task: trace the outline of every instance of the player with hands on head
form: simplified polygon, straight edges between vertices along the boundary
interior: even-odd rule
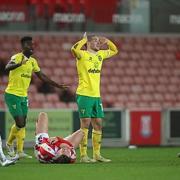
[[[80,155],[81,157],[80,162],[86,162],[84,163],[95,162],[109,162],[112,160],[107,159],[102,156],[100,151],[101,147],[102,133],[102,119],[104,116],[103,107],[100,95],[100,78],[102,65],[104,60],[109,58],[117,54],[118,52],[116,45],[110,40],[105,37],[92,35],[88,36],[85,32],[82,39],[72,46],[71,50],[76,59],[76,63],[78,74],[79,82],[78,87],[76,91],[76,98],[80,119],[81,128],[85,134],[83,139],[80,145]],[[93,158],[89,158],[87,154],[88,134],[90,123],[93,127],[92,134]],[[102,51],[101,48],[106,44],[108,49]],[[83,50],[85,44],[87,49]]]
[[[41,80],[55,87],[65,89],[69,87],[64,84],[59,84],[55,82],[48,77],[41,71],[39,66],[37,60],[32,56],[34,52],[34,43],[32,37],[28,36],[24,36],[26,37],[21,38],[21,43],[22,51],[12,56],[11,59],[5,67],[6,71],[9,71],[9,81],[7,87],[5,91],[5,101],[12,116],[15,121],[11,128],[8,139],[6,145],[8,152],[9,156],[15,156],[14,146],[13,143],[16,138],[17,152],[20,158],[32,158],[32,156],[27,155],[23,150],[24,145],[25,133],[26,121],[28,110],[28,97],[27,93],[31,80],[33,72]]]

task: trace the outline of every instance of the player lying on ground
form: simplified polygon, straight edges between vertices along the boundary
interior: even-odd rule
[[[55,137],[49,137],[48,132],[48,117],[47,113],[41,112],[38,117],[36,124],[35,151],[35,155],[39,162],[44,163],[74,163],[76,159],[76,155],[75,148],[77,148],[83,138],[84,134],[82,130],[78,130],[72,134],[67,137],[63,138],[57,136]]]

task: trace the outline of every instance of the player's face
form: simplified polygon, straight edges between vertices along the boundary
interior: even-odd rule
[[[63,146],[63,148],[62,146],[58,152],[59,155],[65,155],[69,157],[71,156],[71,149],[67,146]]]
[[[28,41],[24,43],[23,46],[23,51],[30,55],[32,55],[34,51],[34,45],[33,41]]]
[[[97,51],[100,49],[100,45],[99,38],[97,36],[93,36],[89,42],[90,46],[91,49]]]

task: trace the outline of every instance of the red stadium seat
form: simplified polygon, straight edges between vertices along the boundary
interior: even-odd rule
[[[153,95],[151,94],[141,94],[140,97],[141,101],[144,102],[151,102],[153,99]]]
[[[101,80],[101,92],[105,107],[131,108],[132,107],[180,107],[180,88],[179,84],[180,70],[180,61],[177,61],[176,54],[179,50],[180,39],[169,36],[163,37],[154,36],[142,37],[125,36],[118,35],[112,37],[120,47],[120,53],[109,61],[104,61]],[[78,83],[76,67],[76,61],[70,51],[71,46],[80,39],[80,36],[74,35],[67,36],[63,35],[41,34],[43,35],[36,35],[37,42],[41,42],[37,48],[36,55],[37,59],[42,71],[56,82],[70,84],[70,88],[73,93],[75,93]],[[55,94],[45,96],[45,95],[37,92],[37,89],[41,83],[37,78],[33,78],[33,82],[29,90],[30,107],[35,108],[74,108],[75,104],[59,102],[58,95],[59,90],[55,89]],[[19,36],[15,35],[0,35],[0,42],[2,45],[0,54],[1,62],[4,61],[7,63],[13,53],[16,53],[19,48],[20,50]],[[4,90],[8,80],[7,75],[1,75],[1,89]],[[1,99],[0,106],[5,106]],[[68,3],[74,4],[74,1]]]
[[[156,92],[160,93],[164,93],[168,91],[167,90],[166,85],[160,84],[159,84],[155,87],[156,91]]]
[[[130,94],[128,97],[128,101],[133,102],[139,102],[140,100],[140,96],[137,94]]]
[[[118,94],[116,98],[116,102],[120,102],[123,103],[128,101],[128,94]]]
[[[155,86],[151,84],[144,84],[144,92],[147,93],[153,94],[155,91]]]
[[[54,108],[59,108],[59,109],[63,108],[67,108],[68,107],[66,103],[62,102],[57,102],[54,104]]]
[[[133,84],[131,87],[131,92],[137,94],[139,94],[143,92],[144,90],[144,89],[143,85],[137,84]]]
[[[54,94],[47,94],[46,97],[47,102],[53,102],[51,103],[59,102],[59,96],[57,94],[53,93]]]
[[[51,102],[44,102],[42,106],[43,108],[48,109],[54,109],[55,108],[55,104]]]
[[[67,104],[67,107],[74,110],[77,110],[77,103],[73,102],[71,102]]]
[[[153,96],[154,96],[153,99],[154,101],[159,102],[163,102],[164,101],[164,97],[163,94],[159,93],[154,93]]]

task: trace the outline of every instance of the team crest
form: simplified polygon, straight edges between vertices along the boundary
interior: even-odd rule
[[[12,109],[16,109],[16,104],[15,104],[11,106],[14,108]]]
[[[99,63],[98,62],[94,62],[94,68],[98,68],[99,67]]]
[[[89,61],[92,61],[92,57],[89,57]]]
[[[85,113],[85,109],[82,109],[80,110],[83,115]]]
[[[101,61],[102,61],[102,57],[100,56],[98,56],[98,60]]]

